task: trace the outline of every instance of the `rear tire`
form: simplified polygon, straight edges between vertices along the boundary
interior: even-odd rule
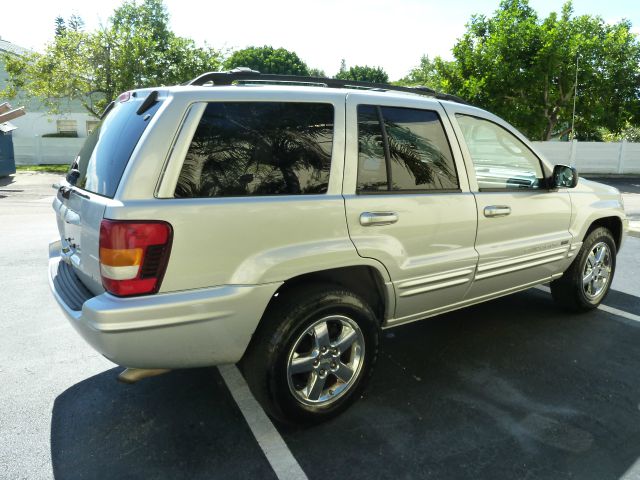
[[[574,261],[561,278],[551,282],[551,292],[555,301],[564,308],[576,312],[585,312],[598,307],[608,293],[614,276],[616,263],[616,244],[610,231],[602,226],[593,230],[585,239],[583,244]]]
[[[327,284],[284,291],[273,299],[240,364],[241,369],[253,393],[269,415],[284,423],[316,423],[327,420],[339,414],[360,397],[371,374],[379,349],[380,323],[370,307],[362,298],[338,285]]]

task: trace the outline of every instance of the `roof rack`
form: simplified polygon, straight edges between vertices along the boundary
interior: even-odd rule
[[[224,72],[207,72],[181,85],[202,86],[208,85],[215,86],[228,86],[234,83],[245,84],[283,84],[303,86],[318,86],[330,88],[350,88],[363,90],[384,91],[397,91],[433,97],[437,99],[453,101],[464,104],[470,104],[458,96],[438,92],[425,86],[408,87],[391,85],[386,83],[378,83],[337,79],[313,76],[288,75],[276,74],[264,74],[246,67],[238,67],[232,70]]]

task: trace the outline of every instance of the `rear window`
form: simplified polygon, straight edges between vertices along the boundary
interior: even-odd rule
[[[331,104],[280,102],[216,102],[208,105],[196,131],[183,165],[175,192],[177,198],[317,194],[326,193],[328,186],[334,125],[334,110]]]
[[[160,100],[141,114],[136,113],[147,94],[138,99],[134,97],[135,91],[130,100],[122,102],[117,101],[114,107],[98,125],[87,139],[72,165],[67,177],[69,183],[87,191],[111,198],[115,195],[117,188],[130,157],[144,131],[160,105]]]

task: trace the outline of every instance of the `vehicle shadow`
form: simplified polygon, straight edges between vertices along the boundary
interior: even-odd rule
[[[5,187],[15,182],[14,176],[12,175],[8,176],[0,176],[0,187]]]
[[[640,456],[640,382],[637,375],[640,368],[640,329],[637,323],[621,321],[600,310],[577,316],[559,311],[547,293],[531,290],[429,320],[385,331],[385,345],[366,396],[337,419],[310,429],[281,429],[283,436],[306,473],[321,461],[325,450],[313,446],[330,444],[334,454],[322,474],[331,477],[342,471],[352,472],[349,478],[505,478],[572,478],[591,479],[620,478]]]
[[[58,396],[53,407],[51,429],[51,454],[55,479],[148,478],[161,479],[190,478],[274,478],[271,468],[258,446],[216,369],[198,369],[172,372],[159,377],[146,379],[134,385],[123,385],[116,382],[116,377],[121,369],[117,367],[78,383]]]

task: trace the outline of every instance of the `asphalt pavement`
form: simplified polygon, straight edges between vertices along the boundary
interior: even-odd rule
[[[279,428],[271,433],[282,439],[307,478],[413,478],[492,479],[534,478],[627,479],[640,478],[640,273],[640,238],[627,238],[619,257],[613,290],[604,303],[609,307],[581,315],[567,314],[557,308],[547,292],[534,289],[424,321],[385,331],[384,349],[365,397],[336,420],[311,428]],[[50,203],[53,192],[49,186],[59,177],[22,173],[11,181],[0,181],[0,479],[222,478],[277,478],[267,443],[256,441],[256,431],[217,368],[176,371],[129,386],[115,382],[119,368],[92,350],[70,327],[50,295],[46,278],[47,242],[57,234]],[[632,206],[640,193],[625,184]]]

